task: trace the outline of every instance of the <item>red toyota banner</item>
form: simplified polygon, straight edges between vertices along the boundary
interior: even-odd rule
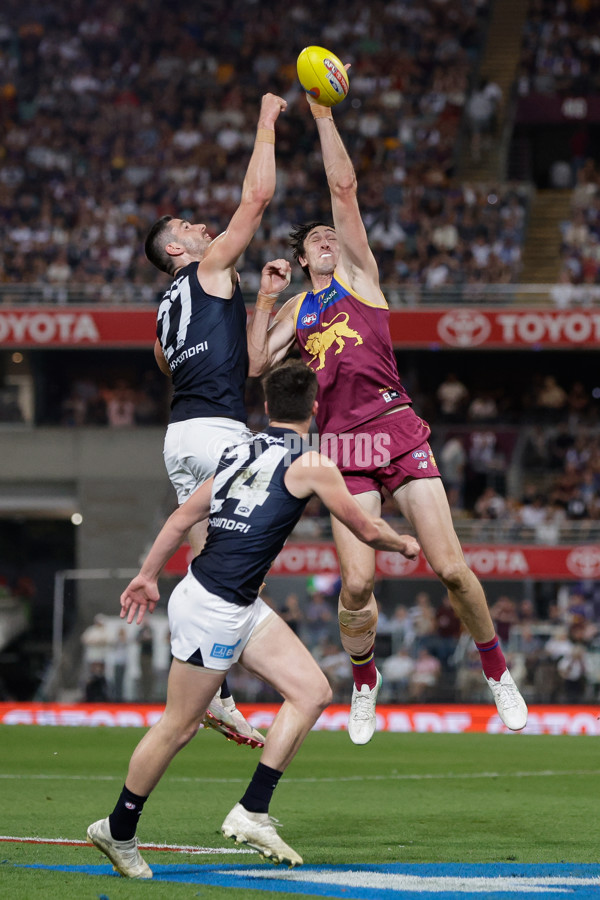
[[[101,348],[116,347],[153,347],[156,335],[156,307],[98,308],[94,306],[74,308],[67,307],[22,307],[0,309],[0,346],[24,348],[59,347]]]
[[[585,309],[562,311],[551,308],[511,308],[457,307],[402,310],[391,312],[390,326],[392,339],[396,347],[469,350],[482,347],[496,349],[525,348],[570,349],[581,348],[592,349],[600,346],[600,311]],[[91,348],[122,347],[151,347],[155,339],[156,311],[154,307],[101,308],[91,307],[23,307],[0,309],[0,346],[20,348],[49,347]]]
[[[473,308],[426,309],[392,313],[390,327],[392,339],[395,346],[440,348],[473,349],[481,347],[502,349],[531,347],[552,349],[582,347],[591,348],[600,346],[600,311],[586,310],[561,311],[541,308],[516,309],[509,307],[494,309],[477,307]]]
[[[18,703],[2,702],[0,706],[0,724],[11,725],[138,727],[150,727],[161,717],[164,706],[123,703],[124,704],[88,704]],[[493,705],[377,705],[377,731],[401,733],[453,733],[482,732],[490,734],[510,733],[501,721]],[[536,735],[600,735],[600,706],[550,706],[529,706],[528,724],[521,734]],[[264,731],[269,728],[279,709],[276,704],[242,704],[238,706],[252,726]],[[340,731],[347,727],[349,706],[332,704],[322,714],[312,730]]]
[[[600,545],[587,544],[546,546],[528,545],[483,544],[479,545],[464,545],[463,549],[467,562],[476,574],[483,580],[519,580],[530,577],[540,580],[581,580],[600,578]],[[288,542],[273,564],[268,575],[306,576],[340,573],[337,554],[333,543],[296,543]],[[436,578],[422,554],[415,560],[407,560],[398,553],[376,551],[376,572],[378,577],[390,579],[401,578]],[[183,546],[165,566],[165,574],[180,575],[185,573],[192,557],[190,546]]]

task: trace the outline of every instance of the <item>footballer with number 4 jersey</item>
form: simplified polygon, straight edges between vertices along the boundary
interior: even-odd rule
[[[124,787],[111,816],[89,825],[88,838],[106,855],[121,874],[137,878],[152,878],[151,870],[139,853],[135,832],[145,802],[177,752],[195,736],[209,702],[231,665],[239,661],[248,671],[271,685],[284,699],[268,731],[260,761],[245,793],[226,817],[221,828],[223,835],[247,844],[275,863],[302,864],[302,857],[279,837],[268,807],[283,772],[332,696],[328,681],[311,654],[288,625],[257,595],[262,579],[299,518],[309,498],[315,493],[361,542],[415,559],[420,549],[412,536],[398,534],[383,520],[364,511],[348,491],[339,470],[306,440],[316,404],[317,379],[301,362],[275,368],[264,380],[269,427],[250,442],[242,442],[224,453],[214,477],[202,485],[173,513],[156,539],[138,574],[121,595],[121,616],[141,624],[147,611],[152,613],[159,599],[158,575],[193,523],[209,515],[209,531],[205,546],[169,599],[168,610],[173,660],[169,676],[166,708],[160,720],[148,731],[132,755]]]
[[[337,461],[348,488],[365,510],[379,515],[384,487],[389,491],[401,513],[413,527],[427,561],[447,589],[454,610],[475,641],[481,657],[483,673],[503,723],[511,730],[521,730],[527,722],[527,707],[510,674],[492,622],[483,588],[466,562],[453,525],[450,508],[429,443],[430,427],[417,415],[399,379],[388,325],[389,311],[358,204],[356,174],[333,118],[331,108],[318,105],[308,93],[307,99],[316,124],[330,194],[333,224],[314,222],[296,227],[291,234],[292,253],[311,283],[311,290],[289,299],[272,320],[267,305],[257,309],[247,332],[251,374],[259,375],[285,358],[294,345],[319,381],[317,422],[323,450]],[[378,609],[373,593],[375,574],[375,554],[334,517],[332,529],[340,562],[342,581],[338,610],[341,641],[351,659],[354,682],[348,730],[352,742],[365,745],[373,736],[376,725],[376,701],[382,678],[373,661]]]

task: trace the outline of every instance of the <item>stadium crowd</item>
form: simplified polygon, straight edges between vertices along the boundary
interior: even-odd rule
[[[590,583],[559,586],[553,595],[536,602],[527,596],[500,594],[490,605],[493,620],[513,671],[517,672],[524,696],[531,703],[596,703],[600,698],[600,591]],[[443,702],[489,702],[479,660],[468,634],[463,632],[445,594],[435,598],[427,587],[413,588],[410,581],[389,583],[385,595],[399,595],[404,599],[379,604],[378,640],[376,646],[377,664],[383,675],[381,701],[395,703]],[[78,699],[88,702],[164,702],[170,658],[168,624],[165,614],[158,614],[139,632],[125,628],[117,616],[98,616],[82,635],[82,662]],[[303,591],[290,591],[279,605],[263,595],[303,639],[327,675],[334,692],[334,702],[348,702],[353,685],[348,657],[339,646],[336,609],[339,583],[334,577],[309,578]],[[279,699],[276,693],[236,665],[227,678],[239,701],[273,702]]]
[[[565,95],[584,96],[600,92],[600,8],[595,0],[529,0],[527,18],[522,48],[518,89],[521,96],[530,93],[557,93]]]
[[[595,161],[589,157],[576,170],[576,183],[572,195],[570,217],[561,223],[561,256],[562,262],[560,282],[552,291],[554,302],[561,308],[572,306],[591,306],[597,304],[600,299],[600,175]]]
[[[144,301],[155,302],[165,285],[142,256],[143,236],[156,217],[168,212],[195,218],[200,210],[212,232],[221,232],[237,204],[242,177],[254,136],[254,121],[261,94],[268,90],[286,97],[290,107],[278,126],[279,188],[244,262],[244,288],[254,291],[264,260],[287,254],[287,234],[294,223],[324,217],[320,164],[306,138],[304,101],[295,74],[295,53],[314,40],[314,21],[322,4],[280,6],[267,29],[256,21],[257,3],[235,0],[222,16],[215,1],[194,10],[173,9],[144,0],[101,6],[62,2],[37,8],[7,0],[0,14],[0,233],[0,283],[4,302],[27,299],[23,286],[43,287],[42,302],[65,302],[72,296],[104,303]],[[425,1],[350,5],[336,24],[320,32],[320,40],[344,51],[351,62],[351,96],[338,112],[359,176],[361,210],[381,263],[383,282],[427,287],[512,281],[518,275],[527,199],[519,187],[459,185],[454,178],[461,119],[473,81],[486,24],[488,0]],[[294,34],[296,44],[287,60],[281,53],[281,34]]]

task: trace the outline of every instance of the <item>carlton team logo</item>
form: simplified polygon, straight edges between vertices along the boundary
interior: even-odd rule
[[[600,575],[600,547],[587,545],[575,549],[567,556],[566,563],[567,567],[574,575],[587,579],[598,578]]]
[[[328,323],[322,322],[322,331],[314,332],[308,336],[305,346],[306,352],[312,356],[309,365],[318,359],[319,363],[316,371],[322,370],[325,366],[325,359],[327,351],[335,344],[337,348],[334,355],[341,353],[345,346],[345,338],[355,340],[355,346],[363,344],[363,340],[357,331],[348,326],[349,314],[340,312]]]
[[[491,324],[488,318],[483,314],[467,310],[452,310],[440,318],[437,328],[440,338],[446,343],[452,346],[463,347],[476,346],[485,342],[491,332]]]

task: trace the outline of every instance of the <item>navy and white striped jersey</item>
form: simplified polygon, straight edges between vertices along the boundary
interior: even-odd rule
[[[223,453],[216,472],[213,488],[207,540],[201,553],[192,562],[190,570],[207,590],[237,605],[250,605],[255,599],[266,574],[302,514],[309,498],[299,499],[290,494],[284,483],[284,476],[290,464],[310,448],[309,444],[293,430],[269,427],[248,442],[239,444]]]
[[[246,330],[247,318],[243,297],[238,283],[231,298],[227,299],[207,294],[198,281],[198,263],[194,262],[183,268],[163,297],[157,316],[157,335],[171,371],[174,393],[171,405],[171,422],[183,421],[191,418],[221,416],[246,422],[244,400],[245,382],[248,371],[248,360]]]

